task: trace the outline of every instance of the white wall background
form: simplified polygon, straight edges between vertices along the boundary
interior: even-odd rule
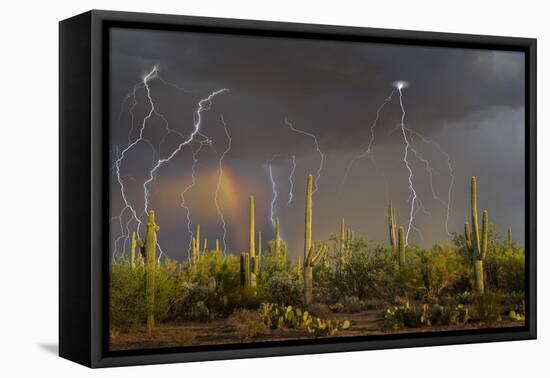
[[[122,377],[168,377],[253,376],[260,377],[303,376],[316,377],[371,376],[450,377],[479,376],[493,377],[542,376],[549,373],[550,328],[548,324],[549,260],[544,239],[549,224],[550,200],[543,195],[550,192],[549,157],[545,144],[550,142],[550,129],[546,127],[549,77],[550,27],[544,1],[464,0],[451,2],[417,0],[369,1],[309,1],[287,0],[255,1],[240,0],[178,1],[105,1],[17,1],[2,2],[0,28],[0,165],[1,169],[0,252],[0,375],[4,377],[36,376],[79,377],[95,376]],[[539,341],[533,341],[348,353],[111,369],[92,371],[57,357],[57,294],[58,154],[58,21],[92,8],[252,19],[450,32],[534,37],[538,38],[539,210]]]

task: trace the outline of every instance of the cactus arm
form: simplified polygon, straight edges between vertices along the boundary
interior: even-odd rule
[[[317,262],[318,261],[323,257],[327,250],[327,248],[326,246],[322,246],[314,257],[313,257],[311,261],[312,265],[316,264]]]
[[[312,244],[312,191],[313,177],[310,173],[307,178],[306,193],[306,198],[305,221],[305,229],[304,252],[304,259],[307,259],[308,254],[310,251]]]
[[[473,239],[474,255],[474,259],[480,259],[481,253],[481,237],[479,229],[478,217],[477,208],[477,191],[476,178],[474,175],[471,180],[471,205],[473,234],[474,240]]]
[[[471,230],[470,226],[468,222],[465,222],[464,229],[464,235],[465,239],[466,247],[468,251],[472,252],[472,247]]]
[[[344,252],[345,244],[345,222],[344,218],[341,219],[340,230],[340,252],[342,253]]]

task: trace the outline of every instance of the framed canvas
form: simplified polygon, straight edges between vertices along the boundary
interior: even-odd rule
[[[536,40],[531,39],[99,11],[92,11],[60,22],[60,356],[91,367],[99,367],[530,339],[536,338]]]

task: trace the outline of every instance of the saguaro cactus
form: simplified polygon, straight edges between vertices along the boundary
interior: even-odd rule
[[[252,265],[251,274],[251,286],[255,288],[256,280],[256,276],[258,272],[258,259],[256,259],[255,246],[255,217],[254,196],[250,196],[249,211],[249,252]]]
[[[132,233],[131,243],[130,260],[130,265],[133,269],[135,266],[135,260],[136,256],[135,253],[137,242],[136,235],[135,231],[133,232]]]
[[[251,263],[250,258],[250,254],[245,252],[242,252],[240,256],[240,278],[241,286],[245,288],[250,288],[251,286],[251,276],[250,265]]]
[[[397,240],[396,239],[396,223],[395,210],[393,206],[392,200],[389,200],[388,207],[388,221],[389,233],[390,243],[392,250],[392,252],[395,256],[397,250],[396,245]]]
[[[398,236],[398,257],[399,265],[400,269],[404,267],[406,262],[406,252],[405,239],[405,235],[404,228],[400,226]]]
[[[326,251],[326,246],[322,246],[314,256],[314,247],[312,244],[312,188],[313,178],[311,174],[307,177],[306,194],[305,225],[304,257],[304,304],[308,305],[312,303],[313,299],[312,290],[313,292],[313,267],[316,262],[320,260]]]
[[[484,293],[484,278],[483,261],[485,258],[487,253],[488,237],[488,214],[487,210],[483,210],[482,221],[482,229],[480,234],[478,222],[477,205],[477,192],[476,177],[474,175],[471,181],[471,201],[472,223],[473,233],[470,229],[470,226],[468,222],[465,223],[465,236],[466,246],[472,256],[475,287],[476,292],[481,294]]]
[[[344,218],[341,219],[340,228],[340,239],[339,237],[340,245],[340,253],[344,253],[345,251],[345,222]]]
[[[510,250],[512,247],[513,242],[512,233],[512,229],[510,228],[508,228],[507,235],[507,246]]]
[[[157,261],[156,260],[156,250],[157,238],[156,234],[160,228],[156,225],[154,211],[150,209],[148,219],[145,244],[146,260],[146,298],[147,320],[147,328],[150,337],[155,324],[154,316],[155,302],[155,273]]]
[[[258,232],[258,254],[257,258],[258,262],[258,273],[259,273],[261,269],[262,251],[262,233],[260,232]]]
[[[280,254],[281,245],[280,232],[280,224],[278,216],[275,221],[276,225],[276,229],[275,231],[276,235],[275,240],[275,253],[278,258]]]

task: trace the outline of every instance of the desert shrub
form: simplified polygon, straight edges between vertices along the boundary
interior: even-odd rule
[[[285,271],[274,272],[267,282],[265,288],[265,294],[268,301],[282,305],[295,305],[301,303],[303,292],[302,277],[297,274],[295,274]]]
[[[358,297],[352,296],[347,296],[343,298],[342,303],[343,307],[343,311],[347,313],[355,313],[363,311],[367,309],[368,307],[367,302],[359,299]]]
[[[431,307],[429,313],[429,323],[432,325],[455,325],[459,323],[466,323],[469,319],[469,310],[461,305],[453,306],[443,306],[436,304]]]
[[[360,299],[379,298],[387,295],[387,290],[392,286],[388,284],[392,277],[388,271],[393,265],[390,254],[384,250],[368,250],[366,244],[360,240],[352,244],[350,252],[344,255],[337,254],[336,259],[336,266],[331,283],[333,288],[336,289],[341,297],[350,296],[354,296]]]
[[[242,297],[240,283],[238,261],[233,255],[223,258],[213,251],[201,255],[201,259],[193,266],[189,263],[176,279],[175,297],[172,309],[174,319],[200,320],[204,321],[228,314],[236,306],[241,304]]]
[[[423,316],[423,311],[416,307],[407,303],[406,305],[402,306],[394,306],[387,309],[383,319],[383,329],[388,330],[398,330],[404,328],[410,328],[419,327],[422,323],[424,319]]]
[[[406,265],[394,273],[395,279],[395,286],[400,289],[396,294],[407,297],[429,302],[433,302],[445,292],[454,291],[458,288],[463,287],[465,288],[469,286],[469,275],[468,266],[465,265],[463,258],[458,255],[455,247],[451,247],[446,245],[435,245],[428,250],[424,250],[414,246],[410,246],[407,250],[407,260]]]
[[[133,269],[127,262],[116,262],[111,264],[110,285],[110,327],[116,328],[126,329],[144,322],[146,318],[145,295],[145,270],[143,266],[137,266]]]
[[[430,300],[440,295],[443,290],[453,285],[459,278],[465,270],[465,268],[455,250],[447,246],[434,245],[430,250],[420,252],[419,257],[420,269],[422,280],[423,294],[426,299]]]
[[[139,264],[132,268],[126,260],[121,260],[111,263],[110,286],[110,312],[111,326],[115,328],[126,328],[144,323],[146,319],[145,280],[145,265]],[[173,261],[167,259],[160,264],[154,265],[155,273],[155,305],[154,309],[155,317],[160,321],[165,320],[174,301],[176,286],[176,274],[177,264]]]
[[[259,283],[263,285],[271,276],[277,272],[288,271],[290,266],[286,258],[287,254],[287,247],[285,242],[282,239],[279,253],[277,256],[275,245],[275,240],[269,240],[267,250],[266,249],[262,255],[261,266],[261,271],[259,279]]]
[[[502,309],[501,304],[501,296],[499,292],[493,291],[486,291],[485,293],[477,296],[474,302],[474,308],[476,312],[477,318],[488,327],[501,320],[501,313]]]
[[[507,248],[502,248],[487,256],[485,264],[485,279],[489,288],[508,293],[513,292],[523,292],[525,288],[525,257],[524,250],[517,248],[513,249]]]
[[[332,304],[328,306],[331,311],[335,313],[342,313],[344,310],[344,306],[342,303],[338,302],[333,304]]]
[[[453,306],[444,306],[437,304],[431,306],[427,304],[420,306],[416,306],[406,303],[405,305],[399,306],[395,306],[388,308],[384,316],[383,323],[383,329],[388,330],[398,330],[404,328],[414,328],[424,326],[442,326],[455,325],[461,323],[467,323],[469,319],[469,310],[461,305]]]
[[[470,305],[474,303],[475,299],[475,294],[470,291],[467,290],[463,292],[456,295],[456,299],[458,303],[465,305]]]
[[[267,328],[257,311],[253,311],[245,309],[238,309],[233,312],[229,319],[229,322],[235,329],[240,338],[246,341],[249,341],[254,338],[266,332]]]

